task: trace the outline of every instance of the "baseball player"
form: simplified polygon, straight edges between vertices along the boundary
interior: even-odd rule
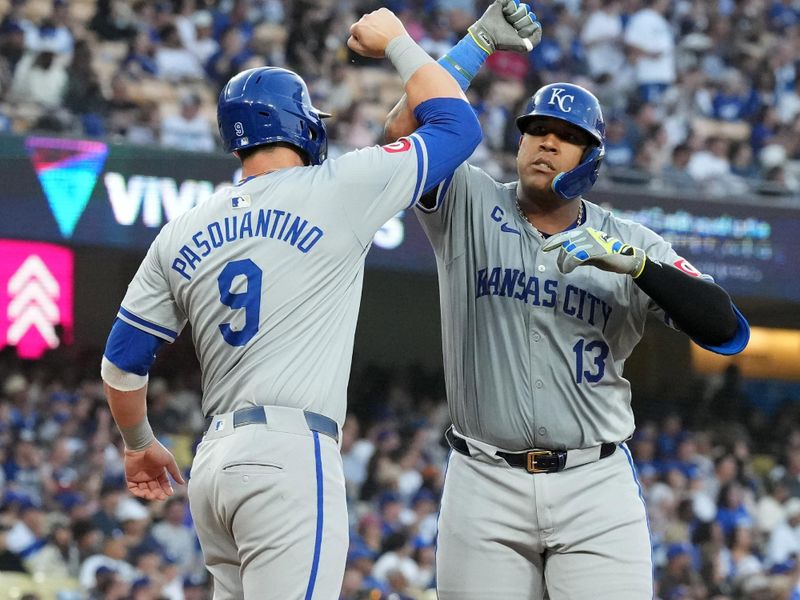
[[[639,224],[619,218],[582,197],[595,183],[605,150],[604,121],[598,100],[586,89],[566,82],[541,87],[516,123],[522,135],[517,156],[518,181],[502,185],[475,167],[464,165],[414,206],[434,248],[439,272],[446,386],[453,425],[445,434],[452,448],[441,505],[437,558],[437,583],[440,600],[541,600],[547,592],[551,600],[644,600],[653,597],[651,550],[645,508],[631,458],[625,442],[635,430],[629,383],[623,377],[623,365],[642,335],[648,313],[653,313],[709,350],[723,354],[741,352],[749,339],[749,326],[723,289],[698,272],[661,237]],[[466,87],[481,63],[463,50],[471,35],[456,46],[443,61]],[[387,124],[388,136],[400,136],[414,120],[400,102]]]
[[[141,498],[162,500],[174,492],[168,476],[184,483],[171,454],[155,439],[146,416],[147,372],[161,343],[174,341],[188,320],[202,370],[202,409],[209,425],[193,462],[188,495],[206,564],[214,579],[214,599],[335,600],[341,587],[348,541],[344,478],[339,450],[339,433],[345,415],[346,392],[366,254],[376,231],[394,214],[417,201],[471,154],[481,139],[480,126],[457,83],[411,40],[397,17],[381,8],[352,25],[348,46],[361,55],[377,58],[386,55],[398,69],[420,128],[393,144],[360,150],[326,162],[327,140],[321,112],[311,105],[305,82],[291,71],[268,67],[249,70],[232,77],[219,96],[218,121],[224,148],[241,159],[244,179],[166,225],[153,243],[125,295],[106,346],[101,370],[109,403],[125,444],[125,471],[129,490]]]

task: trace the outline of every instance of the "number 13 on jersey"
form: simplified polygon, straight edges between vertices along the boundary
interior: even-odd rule
[[[575,354],[575,379],[577,384],[588,383],[598,383],[602,378],[605,371],[605,361],[609,353],[609,347],[605,342],[596,340],[586,343],[585,339],[579,339],[577,343],[572,347]],[[588,368],[584,369],[585,363]]]

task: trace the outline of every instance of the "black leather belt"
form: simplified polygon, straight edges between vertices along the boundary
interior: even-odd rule
[[[338,425],[334,420],[326,416],[310,411],[303,411],[306,422],[310,430],[326,435],[334,439],[338,443],[339,438]],[[233,414],[233,427],[236,428],[247,425],[254,424],[265,424],[268,422],[265,407],[260,405],[236,410]],[[205,428],[206,432],[215,418],[212,416],[205,419]]]
[[[514,453],[497,451],[496,455],[506,461],[510,466],[524,469],[530,473],[554,473],[564,470],[567,460],[568,450],[559,451],[534,449],[526,452]],[[451,426],[445,433],[446,439],[452,449],[466,456],[471,456],[468,445],[464,439],[455,435]],[[605,443],[601,445],[599,458],[603,459],[611,455],[615,452],[617,445],[613,443]]]

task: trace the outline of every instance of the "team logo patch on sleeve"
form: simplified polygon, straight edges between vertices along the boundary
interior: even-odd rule
[[[251,206],[251,199],[250,195],[242,195],[242,196],[231,197],[231,208],[235,209],[242,208],[247,208]]]
[[[411,141],[407,138],[402,138],[392,143],[381,146],[386,152],[391,153],[397,153],[406,152],[410,150],[412,145]]]
[[[695,277],[699,277],[703,274],[692,265],[689,261],[682,257],[680,257],[673,263],[676,268],[689,275]]]

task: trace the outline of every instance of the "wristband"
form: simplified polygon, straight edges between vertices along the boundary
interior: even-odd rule
[[[405,84],[419,68],[427,64],[436,63],[409,35],[402,35],[394,38],[388,44],[385,51],[386,57],[390,60],[398,72]]]
[[[437,62],[450,73],[459,84],[462,91],[466,91],[483,64],[490,54],[479,45],[472,34],[468,33],[463,39]]]
[[[146,417],[136,425],[128,427],[122,427],[118,425],[118,428],[125,444],[126,449],[130,451],[139,451],[143,450],[152,443],[155,438],[153,431]]]

